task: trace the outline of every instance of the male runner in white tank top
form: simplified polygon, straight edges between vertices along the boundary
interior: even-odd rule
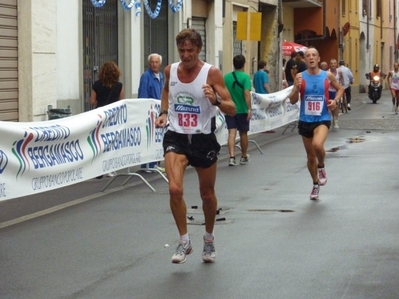
[[[388,73],[388,77],[387,78],[392,97],[392,101],[393,105],[392,112],[395,112],[395,114],[398,114],[399,100],[399,63],[395,62],[397,63],[394,63],[394,69]]]
[[[206,263],[211,263],[215,261],[216,254],[213,232],[217,207],[217,199],[215,193],[215,186],[217,163],[217,157],[220,147],[214,133],[215,126],[214,121],[217,107],[226,114],[234,116],[236,112],[236,108],[226,87],[220,70],[200,60],[199,56],[202,46],[202,40],[200,35],[195,29],[184,29],[176,36],[176,43],[181,61],[167,66],[164,72],[165,82],[161,100],[161,114],[156,120],[156,127],[165,127],[169,120],[169,126],[163,140],[166,172],[169,180],[170,206],[180,237],[180,241],[172,258],[172,263],[180,264],[186,262],[186,256],[192,252],[192,246],[187,227],[186,205],[183,195],[183,180],[186,167],[191,164],[196,170],[199,181],[200,193],[205,220],[204,248],[202,254],[202,260]]]

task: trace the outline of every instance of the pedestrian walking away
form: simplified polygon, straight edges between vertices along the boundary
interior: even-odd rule
[[[211,263],[215,261],[216,255],[214,232],[214,227],[217,208],[217,199],[215,193],[215,187],[217,163],[217,157],[220,147],[215,135],[215,117],[218,107],[222,112],[232,116],[236,114],[236,108],[225,85],[221,71],[215,67],[199,59],[203,43],[200,34],[192,28],[182,30],[176,37],[176,44],[180,61],[167,66],[164,71],[165,83],[161,99],[161,112],[155,123],[158,128],[164,127],[169,122],[163,141],[166,174],[169,180],[170,207],[181,239],[172,258],[172,263],[180,264],[186,262],[186,256],[192,252],[192,245],[187,226],[187,212],[186,205],[183,195],[183,180],[185,171],[188,165],[194,166],[198,176],[200,194],[205,221],[204,245],[201,259],[206,263]]]
[[[319,199],[320,186],[327,184],[327,176],[325,168],[325,153],[324,144],[327,138],[329,128],[331,124],[331,116],[328,110],[335,110],[338,106],[338,101],[342,96],[344,92],[344,88],[338,82],[334,74],[319,69],[318,65],[320,61],[319,52],[314,48],[309,48],[305,53],[305,57],[308,68],[306,71],[297,74],[295,78],[294,86],[289,96],[291,104],[295,104],[299,99],[299,93],[301,98],[300,112],[298,124],[298,131],[301,136],[307,156],[307,166],[313,182],[313,186],[310,196],[311,201]],[[334,99],[330,99],[328,90],[330,86],[334,87],[337,91]]]
[[[342,72],[338,67],[338,63],[336,59],[331,59],[330,62],[330,67],[329,72],[333,74],[340,85],[344,86],[344,80]],[[339,117],[339,107],[337,106],[336,108],[332,109],[331,114],[332,112],[333,120],[333,128],[335,129],[339,129],[338,119]],[[329,99],[333,99],[336,98],[336,94],[337,92],[336,88],[332,85],[330,83],[329,92]],[[338,97],[339,101],[341,101],[341,97]]]
[[[164,77],[160,69],[162,62],[162,56],[156,53],[153,53],[148,56],[148,68],[142,75],[140,79],[139,87],[138,92],[138,98],[148,98],[160,100],[162,91],[164,84]],[[151,163],[141,165],[141,169],[147,169],[146,172],[152,172],[151,169],[156,169],[162,172],[165,172],[164,168],[161,167],[159,162],[149,162]]]
[[[394,68],[388,74],[387,80],[391,92],[392,98],[392,102],[393,106],[391,111],[396,113],[394,114],[398,114],[399,106],[399,63],[395,62],[397,63],[394,63]]]
[[[99,73],[99,78],[93,83],[90,98],[90,105],[96,108],[105,106],[109,104],[113,103],[119,100],[124,99],[124,93],[123,84],[119,80],[121,73],[119,68],[115,62],[111,61],[105,61],[101,67]],[[113,171],[109,173],[106,176],[113,177],[118,174]],[[102,175],[95,178],[99,179],[103,178],[103,175]]]
[[[235,142],[238,130],[240,139],[241,153],[240,164],[244,165],[249,163],[250,158],[248,153],[247,155],[248,143],[248,135],[250,120],[252,116],[252,108],[251,104],[252,100],[251,95],[251,80],[249,75],[244,72],[245,62],[245,56],[239,55],[234,56],[233,61],[234,71],[225,75],[224,77],[224,81],[236,107],[236,115],[234,116],[225,115],[225,118],[228,131],[228,149],[230,157],[229,160],[229,166],[236,166],[235,151]],[[259,62],[260,72],[267,74],[264,70],[266,63],[261,61]]]
[[[351,110],[351,86],[353,83],[354,79],[352,71],[346,66],[345,67],[345,63],[342,59],[339,63],[340,67],[338,68],[341,70],[343,77],[344,82],[343,83],[345,90],[344,94],[345,94],[347,106],[348,111],[349,110]]]

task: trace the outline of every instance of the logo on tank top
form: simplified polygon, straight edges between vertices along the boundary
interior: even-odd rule
[[[177,98],[177,102],[183,104],[187,104],[192,105],[194,103],[194,99],[192,97],[188,96],[178,96]]]

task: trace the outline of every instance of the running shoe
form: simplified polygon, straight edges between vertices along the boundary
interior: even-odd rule
[[[203,262],[208,263],[213,263],[215,260],[216,256],[216,252],[214,244],[214,238],[211,240],[206,240],[204,237],[204,246],[203,250],[202,257]]]
[[[158,170],[162,173],[165,173],[165,168],[161,167],[162,166],[155,165],[154,168]]]
[[[320,186],[324,186],[327,182],[327,177],[326,172],[324,167],[320,168],[318,168],[318,174],[319,184]]]
[[[237,165],[236,161],[234,157],[230,157],[229,162],[229,166],[236,166]]]
[[[333,123],[333,128],[335,129],[339,129],[338,120],[334,120]]]
[[[347,105],[347,109],[350,110],[351,110],[351,106],[349,102]]]
[[[398,114],[398,107],[396,107],[395,110],[395,114]]]
[[[391,111],[391,112],[395,112],[395,110],[396,106],[394,104]]]
[[[246,157],[241,157],[240,159],[240,163],[241,165],[245,165],[248,164],[249,160],[250,162],[250,155],[248,154],[247,153]]]
[[[310,200],[317,200],[319,199],[319,195],[320,187],[319,185],[313,185],[312,191],[310,195]]]
[[[172,257],[172,263],[178,264],[182,264],[185,263],[186,259],[186,255],[187,255],[193,252],[191,241],[190,239],[188,242],[182,242],[180,241],[176,249],[176,251],[174,255]]]

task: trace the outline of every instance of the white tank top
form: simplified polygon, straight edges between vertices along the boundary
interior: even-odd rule
[[[169,112],[168,116],[169,124],[169,130],[179,133],[188,134],[207,134],[211,133],[211,120],[216,114],[217,109],[205,96],[202,88],[203,84],[206,84],[209,70],[212,65],[205,63],[196,78],[191,83],[183,83],[178,79],[177,72],[178,66],[180,62],[171,64],[169,87]]]
[[[391,85],[390,87],[395,90],[399,90],[399,72],[395,72],[394,70],[392,71],[391,72]]]
[[[338,70],[338,68],[334,71],[336,72],[335,74],[329,69],[330,72],[335,75],[335,77],[340,84],[341,84],[340,79],[340,70]],[[336,92],[336,89],[330,84],[329,91]],[[328,82],[330,83],[332,82]]]

